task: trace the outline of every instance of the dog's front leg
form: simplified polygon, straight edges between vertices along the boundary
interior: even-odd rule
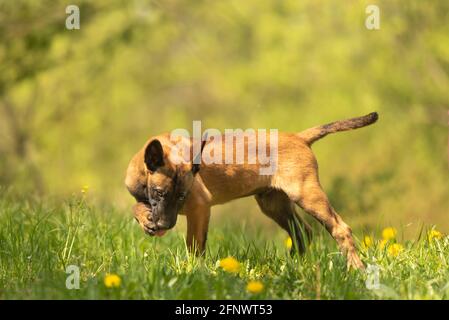
[[[141,227],[144,232],[150,235],[150,231],[153,227],[154,229],[154,224],[151,220],[151,209],[149,205],[145,203],[141,202],[139,202],[134,205],[133,209],[134,217]]]
[[[187,220],[187,240],[186,238],[187,245],[190,251],[198,255],[201,255],[205,253],[206,243],[209,223],[210,215],[210,207],[204,206],[198,206],[185,211],[186,216]]]

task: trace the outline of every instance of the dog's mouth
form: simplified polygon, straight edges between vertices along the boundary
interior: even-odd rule
[[[168,229],[160,229],[152,227],[153,228],[149,228],[146,230],[149,235],[153,237],[153,236],[160,237],[164,236],[167,233]]]
[[[157,230],[156,232],[155,230],[154,236],[161,237],[165,235],[167,231],[168,230]]]
[[[151,224],[150,231],[150,235],[153,236],[160,237],[164,236],[167,232],[173,228],[175,224],[170,221],[163,219],[158,220],[158,222],[154,223],[153,221],[153,217],[150,217]]]
[[[139,223],[143,229],[146,234],[152,237],[154,236],[161,237],[165,235],[170,229],[174,227],[174,223],[169,222],[165,219],[157,219],[157,222],[154,221],[154,216],[151,209],[150,205],[146,203],[140,202],[133,207],[135,218]]]
[[[148,232],[150,236],[163,237],[171,228],[167,226],[160,226],[153,224],[153,226],[149,228]]]

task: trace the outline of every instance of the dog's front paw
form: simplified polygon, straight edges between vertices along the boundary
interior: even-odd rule
[[[146,234],[153,236],[155,231],[155,225],[152,220],[151,208],[147,204],[138,202],[133,208],[134,212],[134,217],[141,227]]]

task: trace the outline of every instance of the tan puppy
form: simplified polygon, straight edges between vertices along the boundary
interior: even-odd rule
[[[347,258],[348,267],[363,268],[363,264],[357,255],[350,227],[342,219],[332,207],[319,182],[317,162],[310,147],[316,141],[331,133],[364,127],[375,122],[378,118],[377,112],[365,116],[336,122],[311,128],[299,133],[279,133],[278,140],[276,171],[270,175],[260,175],[261,163],[248,153],[243,164],[204,163],[204,154],[213,155],[218,150],[225,153],[225,145],[217,145],[218,140],[213,137],[202,143],[203,159],[200,172],[200,165],[187,162],[180,163],[171,150],[178,143],[188,145],[193,154],[192,140],[188,139],[172,142],[168,134],[152,137],[132,159],[127,170],[126,184],[129,191],[138,202],[134,207],[135,218],[147,234],[161,236],[176,223],[178,213],[187,215],[187,243],[190,248],[202,253],[205,249],[211,207],[242,197],[255,196],[258,204],[264,213],[290,234],[300,252],[305,249],[303,234],[310,234],[310,227],[295,213],[295,204],[321,222],[337,242],[341,251]],[[236,138],[233,143],[234,151],[243,144],[247,148],[250,140]],[[268,146],[271,137],[264,137]],[[257,141],[263,138],[257,135]]]

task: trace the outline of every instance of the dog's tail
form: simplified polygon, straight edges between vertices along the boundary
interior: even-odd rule
[[[337,132],[351,130],[363,127],[375,123],[378,119],[378,115],[376,111],[367,115],[360,117],[344,120],[342,120],[319,126],[307,129],[297,134],[303,139],[310,145],[329,134]]]

